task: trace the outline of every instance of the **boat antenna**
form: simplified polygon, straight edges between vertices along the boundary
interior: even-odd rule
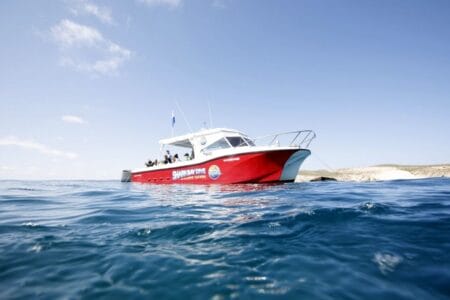
[[[210,128],[213,128],[212,115],[211,110],[211,106],[209,100],[208,102],[209,118],[209,122]]]
[[[176,103],[177,108],[181,114],[190,131],[190,132],[194,132],[193,131],[191,127],[190,124],[186,118],[184,113],[179,104],[177,100],[175,103]]]

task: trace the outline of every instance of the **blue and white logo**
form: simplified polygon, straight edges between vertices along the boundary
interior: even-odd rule
[[[221,173],[221,172],[220,168],[216,165],[211,165],[208,170],[208,174],[211,179],[214,180],[218,179],[220,177]]]

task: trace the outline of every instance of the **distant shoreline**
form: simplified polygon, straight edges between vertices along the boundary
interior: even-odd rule
[[[333,170],[301,170],[296,178],[296,182],[304,182],[318,180],[330,180],[334,179],[338,181],[375,181],[388,180],[411,179],[417,179],[437,177],[450,177],[450,164],[424,165],[408,165],[386,164],[368,167],[354,168],[344,168]]]

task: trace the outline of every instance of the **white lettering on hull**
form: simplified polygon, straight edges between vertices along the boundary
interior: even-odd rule
[[[190,169],[176,170],[172,171],[172,179],[175,180],[183,179],[183,178],[192,176],[201,175],[206,175],[206,169],[204,168],[196,168],[194,169]]]

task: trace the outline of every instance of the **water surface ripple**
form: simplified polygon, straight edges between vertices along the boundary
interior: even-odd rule
[[[272,298],[301,299],[450,299],[450,179],[438,179],[353,183],[320,182],[271,185],[196,186],[171,185],[167,186],[132,184],[108,181],[0,181],[0,299],[49,298],[90,299],[157,298],[238,299]]]

